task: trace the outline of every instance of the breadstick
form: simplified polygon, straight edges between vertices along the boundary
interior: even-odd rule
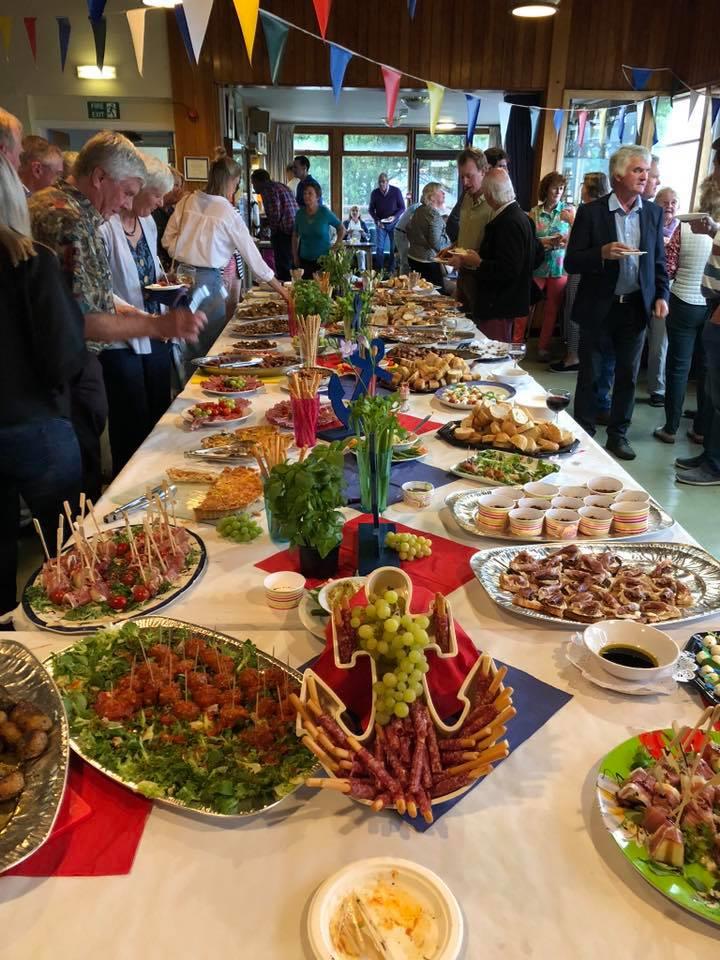
[[[337,772],[340,768],[337,762],[330,757],[325,752],[316,742],[311,736],[307,735],[302,738],[303,744],[322,762],[324,766],[334,772]]]

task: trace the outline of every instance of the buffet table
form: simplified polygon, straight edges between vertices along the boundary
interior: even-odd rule
[[[15,958],[108,958],[233,956],[263,960],[303,960],[310,957],[305,932],[306,908],[322,880],[353,859],[382,855],[412,859],[438,872],[458,898],[466,921],[464,958],[605,958],[609,952],[660,960],[710,956],[720,937],[719,929],[681,910],[650,888],[623,858],[604,827],[594,799],[597,763],[612,747],[640,731],[696,720],[700,701],[683,687],[670,696],[625,697],[590,684],[566,659],[564,649],[573,628],[559,629],[499,611],[473,577],[448,595],[456,618],[480,649],[571,696],[550,719],[425,833],[419,833],[393,813],[374,815],[335,792],[302,789],[265,816],[223,822],[154,805],[129,875],[78,879],[5,877],[0,882],[0,955]],[[264,535],[252,544],[235,544],[220,538],[211,524],[193,524],[207,544],[210,565],[196,586],[162,614],[225,631],[299,667],[321,652],[322,644],[301,626],[297,610],[278,612],[266,606],[262,586],[266,572],[254,565],[281,550]],[[182,453],[199,445],[199,435],[179,426],[180,412],[203,397],[200,387],[190,382],[100,502],[99,513],[106,513],[141,488],[162,481],[167,466],[189,466]],[[388,508],[384,517],[479,550],[500,544],[463,533],[443,503],[448,494],[472,485],[456,479],[436,490],[432,507],[418,511],[401,502]],[[561,459],[565,483],[593,474],[612,474],[631,482],[619,464],[563,414],[560,419],[581,438],[578,451]],[[441,423],[459,416],[430,396],[411,396],[411,414]],[[445,469],[462,459],[462,452],[427,433],[428,462]],[[29,630],[15,635],[41,657],[67,644],[67,639]],[[265,409],[287,396],[276,383],[254,396],[250,425],[262,422]],[[681,645],[698,627],[689,625],[667,629]],[[665,532],[663,540],[693,542],[678,525]],[[541,391],[534,382],[517,394],[519,402]]]

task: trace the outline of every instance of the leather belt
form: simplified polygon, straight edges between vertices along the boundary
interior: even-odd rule
[[[635,291],[633,292],[614,296],[614,302],[621,304],[627,304],[636,302],[640,295],[640,291]]]

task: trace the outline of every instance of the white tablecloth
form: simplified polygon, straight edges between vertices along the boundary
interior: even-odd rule
[[[570,630],[541,626],[498,610],[474,579],[450,595],[454,613],[479,648],[573,695],[573,699],[424,835],[391,814],[374,816],[335,793],[301,790],[269,815],[226,825],[155,805],[128,877],[77,879],[0,878],[0,956],[11,958],[107,958],[231,956],[256,960],[303,960],[309,956],[304,930],[308,903],[315,889],[327,876],[352,859],[388,854],[415,860],[436,871],[456,893],[466,920],[465,958],[605,958],[610,955],[658,960],[711,957],[719,930],[672,905],[634,873],[604,829],[594,801],[594,781],[599,760],[619,742],[641,731],[696,718],[699,702],[682,689],[670,696],[630,698],[590,685],[564,657]],[[297,611],[276,612],[264,605],[261,572],[252,564],[278,550],[265,536],[249,546],[222,541],[210,525],[196,525],[209,548],[210,566],[194,590],[168,609],[166,614],[254,640],[259,647],[299,665],[320,650],[321,643],[300,627]],[[168,465],[189,465],[182,452],[198,445],[199,432],[189,433],[179,427],[179,412],[202,397],[199,387],[190,384],[108,491],[113,496],[161,479]],[[419,512],[399,503],[387,509],[385,517],[480,548],[498,545],[467,536],[454,523],[443,503],[448,493],[469,485],[459,480],[437,490],[432,508]],[[580,451],[563,459],[562,476],[570,481],[601,473],[628,477],[614,460],[567,419],[581,438]],[[412,413],[442,421],[458,416],[431,397],[412,397]],[[41,655],[64,646],[66,639],[28,631],[15,636]],[[430,436],[431,462],[445,468],[460,460],[462,452]],[[262,422],[264,409],[288,395],[271,384],[253,400],[253,423]],[[677,525],[662,539],[693,542]],[[668,632],[683,642],[695,629],[675,627]],[[105,513],[116,504],[106,493],[98,508]],[[540,391],[533,383],[518,399]]]

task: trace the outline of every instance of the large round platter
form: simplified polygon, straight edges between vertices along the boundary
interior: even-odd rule
[[[69,743],[67,719],[58,690],[44,667],[25,647],[13,640],[2,638],[0,642],[0,687],[5,688],[13,701],[29,700],[48,715],[53,723],[47,748],[42,755],[24,767],[26,784],[6,824],[0,826],[0,873],[20,863],[41,847],[51,834],[65,790],[69,759]],[[1,806],[8,807],[7,801]]]
[[[38,568],[30,577],[23,591],[22,607],[25,615],[34,625],[51,632],[70,635],[89,633],[101,628],[151,614],[168,606],[190,589],[202,575],[207,565],[208,560],[206,547],[201,538],[192,530],[185,528],[188,535],[194,542],[193,556],[188,567],[180,575],[177,581],[165,593],[156,595],[144,604],[125,611],[112,611],[99,617],[82,620],[65,619],[65,610],[54,608],[43,611],[34,609],[27,597],[28,588],[35,587],[42,569]]]
[[[682,871],[651,862],[646,850],[637,843],[632,831],[624,825],[627,810],[617,804],[614,793],[618,785],[618,778],[626,778],[632,770],[632,761],[637,751],[642,745],[640,737],[633,737],[616,747],[601,761],[596,782],[596,797],[605,826],[626,859],[633,867],[651,886],[678,906],[716,924],[720,924],[720,900],[704,899],[694,884],[715,884],[716,878],[698,864],[687,865]],[[674,735],[672,730],[665,730],[664,734],[670,738]],[[720,740],[720,734],[714,732],[713,737],[716,741]]]
[[[497,540],[506,540],[518,543],[541,543],[554,542],[555,538],[542,534],[536,537],[514,535],[508,530],[500,531],[484,527],[476,522],[475,517],[480,505],[480,499],[490,493],[499,493],[495,488],[461,491],[448,495],[445,501],[458,525],[464,530],[476,536]],[[649,523],[648,529],[642,533],[626,535],[610,533],[599,538],[591,538],[580,534],[574,539],[579,543],[592,542],[600,539],[604,541],[626,541],[633,540],[668,529],[674,525],[673,518],[664,511],[655,501],[651,501]]]
[[[699,547],[679,543],[588,541],[580,546],[584,553],[602,553],[609,550],[620,558],[623,564],[640,566],[644,569],[651,569],[662,561],[669,560],[673,566],[673,575],[687,586],[693,594],[694,605],[683,609],[682,616],[654,624],[661,630],[670,625],[687,623],[720,612],[720,562]],[[584,628],[588,623],[549,615],[513,604],[511,593],[500,588],[498,579],[519,552],[526,551],[534,558],[541,559],[569,544],[565,543],[516,545],[479,551],[470,560],[471,569],[492,600],[501,608],[511,613],[556,626],[570,624]]]
[[[249,412],[241,416],[230,418],[205,419],[199,420],[187,416],[187,410],[180,415],[181,424],[191,429],[213,427],[221,427],[235,425],[243,422],[249,419],[252,415],[252,409]]]
[[[455,438],[455,430],[460,426],[462,421],[458,420],[448,422],[436,432],[436,436],[440,437],[451,445],[462,449],[483,450],[491,449],[503,452],[514,452],[507,446],[498,446],[488,443],[463,441]],[[540,459],[546,459],[573,453],[579,448],[579,439],[576,438],[570,445],[555,451],[540,450],[533,452],[523,452],[524,456]]]
[[[288,783],[288,792],[271,802],[260,805],[248,802],[248,809],[232,813],[221,813],[202,803],[191,803],[169,796],[159,795],[150,782],[138,783],[113,771],[88,754],[72,736],[72,720],[71,716],[69,742],[72,749],[88,763],[112,779],[136,793],[146,796],[161,804],[227,821],[256,815],[276,807],[301,786],[305,776],[312,773],[303,773],[296,783]],[[220,645],[242,651],[245,643],[224,634],[187,622],[161,617],[144,617],[134,622],[140,628],[159,628],[165,637],[174,629],[189,629],[194,637],[199,638],[213,646]],[[258,669],[274,667],[298,682],[303,678],[297,671],[268,654],[255,647]],[[55,658],[74,648],[74,644],[57,654],[51,655],[45,662],[50,675],[54,674]],[[82,644],[83,640],[77,640],[76,644]]]
[[[228,368],[255,367],[262,362],[262,357],[254,357],[244,360],[239,360],[230,361],[224,360],[222,355],[209,355],[192,359],[192,364],[203,369],[211,371],[217,371],[222,374],[227,373]],[[256,375],[257,371],[253,370],[253,374]]]
[[[385,883],[421,904],[434,921],[437,943],[431,954],[419,950],[411,955],[417,957],[432,956],[432,960],[458,960],[463,943],[464,925],[462,913],[455,897],[446,884],[434,873],[425,867],[407,860],[389,857],[379,857],[354,862],[346,865],[322,884],[312,899],[308,912],[307,927],[310,946],[317,960],[334,960],[339,956],[330,933],[333,915],[343,900],[354,893],[361,897],[363,890],[378,883]],[[412,956],[401,946],[404,958]]]
[[[458,403],[448,399],[458,388],[477,389],[482,395],[481,399],[490,393],[496,394],[496,402],[506,401],[516,395],[515,387],[499,382],[482,380],[476,380],[467,382],[445,386],[436,391],[435,396],[440,403],[449,408],[459,410],[472,410],[478,401]]]

